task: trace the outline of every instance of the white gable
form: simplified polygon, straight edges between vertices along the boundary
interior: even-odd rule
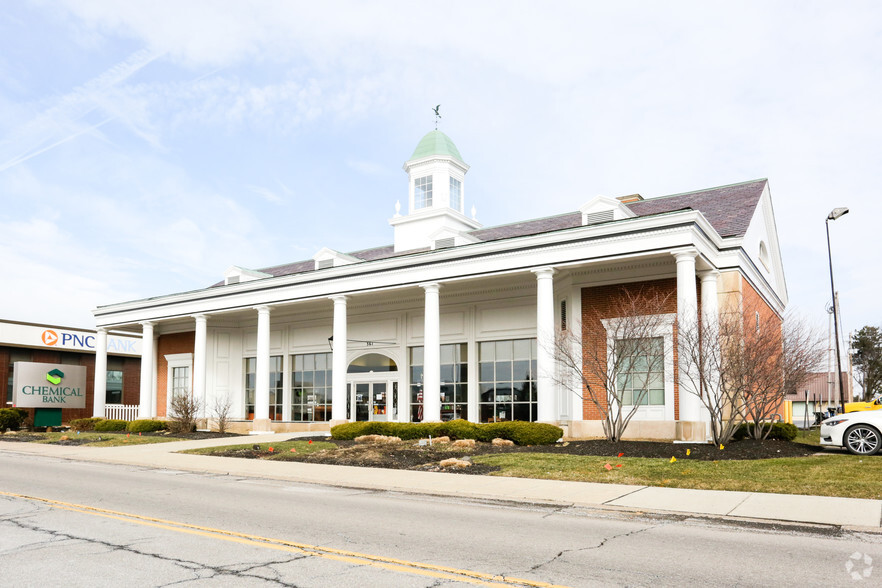
[[[621,202],[613,198],[600,195],[581,206],[579,210],[582,214],[582,225],[586,225],[635,217],[637,215]]]
[[[785,304],[787,300],[787,292],[780,249],[771,198],[768,183],[766,185],[743,238],[742,245],[743,249],[759,272]]]
[[[361,260],[353,256],[324,247],[313,256],[315,263],[315,270],[331,267],[335,267],[360,262]]]
[[[462,231],[454,230],[448,227],[444,227],[434,232],[429,235],[432,250],[479,242],[478,239]]]
[[[225,270],[224,275],[224,282],[226,285],[249,281],[270,277],[273,276],[270,274],[233,265]]]

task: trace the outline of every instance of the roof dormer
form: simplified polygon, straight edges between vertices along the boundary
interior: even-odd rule
[[[313,256],[315,263],[315,270],[325,269],[335,267],[356,263],[362,260],[347,254],[343,253],[324,247]]]
[[[621,200],[599,195],[579,208],[582,215],[582,224],[583,226],[636,217],[636,216]]]
[[[224,273],[224,284],[227,285],[256,280],[270,277],[274,277],[270,274],[233,265],[228,268]]]
[[[480,242],[480,240],[467,233],[447,228],[442,228],[429,235],[430,247],[433,250],[455,247],[467,244]]]

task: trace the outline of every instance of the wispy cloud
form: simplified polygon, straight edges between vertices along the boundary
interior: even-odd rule
[[[51,105],[32,119],[13,129],[9,136],[0,143],[0,156],[4,157],[0,166],[0,172],[15,166],[88,133],[92,133],[115,119],[126,119],[125,110],[109,102],[107,97],[111,90],[160,57],[157,53],[147,50],[141,50],[65,95],[52,101]],[[96,111],[103,112],[102,120],[96,123],[89,121],[89,116]],[[13,155],[11,151],[20,149],[21,145],[27,146]]]
[[[251,185],[247,185],[246,187],[249,191],[258,195],[265,199],[267,201],[274,204],[279,204],[283,202],[282,198],[274,192],[267,188],[259,186]]]

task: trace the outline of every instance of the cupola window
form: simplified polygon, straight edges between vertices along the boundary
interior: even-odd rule
[[[461,212],[462,204],[462,193],[461,189],[462,183],[457,179],[450,177],[450,207]]]
[[[432,176],[425,176],[427,177],[416,178],[414,181],[414,209],[420,209],[430,207],[432,206],[432,195],[433,191],[432,182]]]

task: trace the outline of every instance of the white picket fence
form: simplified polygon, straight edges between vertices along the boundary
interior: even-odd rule
[[[139,410],[139,405],[110,404],[105,405],[104,417],[107,419],[115,419],[129,421],[133,421],[137,419]]]

